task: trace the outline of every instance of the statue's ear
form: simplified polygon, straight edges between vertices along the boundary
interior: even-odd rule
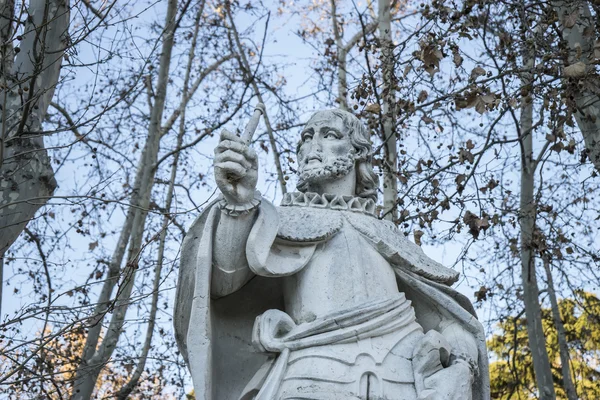
[[[353,150],[351,152],[356,162],[367,161],[368,153],[369,152],[365,149],[361,149],[353,148]]]

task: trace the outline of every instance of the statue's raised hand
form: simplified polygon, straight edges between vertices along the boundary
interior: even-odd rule
[[[228,203],[235,205],[247,203],[253,199],[256,187],[258,172],[258,161],[256,152],[246,144],[244,140],[236,135],[231,133],[227,130],[223,130],[220,137],[220,141],[215,150],[214,167],[216,183]]]

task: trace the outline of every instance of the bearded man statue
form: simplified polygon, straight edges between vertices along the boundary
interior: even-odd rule
[[[376,218],[378,179],[372,168],[372,149],[367,129],[354,115],[341,109],[316,112],[304,127],[297,150],[299,181],[296,192],[286,194],[279,208],[274,206],[256,191],[258,162],[256,153],[239,137],[224,130],[215,151],[214,170],[221,197],[207,207],[193,224],[183,242],[174,318],[178,345],[190,369],[197,399],[234,400],[314,399],[445,400],[489,400],[488,365],[484,331],[469,300],[450,287],[458,278],[458,273],[428,258],[420,247],[406,239],[392,222]]]

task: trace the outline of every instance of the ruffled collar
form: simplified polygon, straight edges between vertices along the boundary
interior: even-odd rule
[[[320,194],[312,192],[303,193],[301,192],[292,192],[284,195],[281,206],[292,207],[310,207],[355,212],[370,215],[376,218],[376,203],[371,199],[366,199],[361,197],[351,196],[342,196],[330,194]]]

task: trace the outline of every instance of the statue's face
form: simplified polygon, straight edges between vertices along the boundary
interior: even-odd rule
[[[354,157],[355,151],[349,135],[341,118],[329,112],[325,111],[314,114],[306,125],[301,135],[301,142],[298,153],[298,168],[301,179],[309,183],[327,180],[334,180],[349,173],[354,167]]]

